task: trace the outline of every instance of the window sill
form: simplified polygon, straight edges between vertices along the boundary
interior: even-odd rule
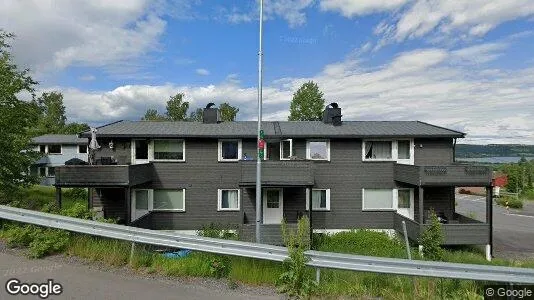
[[[330,209],[313,209],[312,212],[330,212]],[[304,210],[307,212],[310,210]]]
[[[241,210],[238,208],[236,209],[219,209],[216,211],[221,212],[238,212]]]
[[[392,208],[374,208],[372,209],[362,209],[363,212],[374,212],[372,211],[377,212],[396,212],[396,209]]]
[[[239,159],[223,160],[219,159],[218,162],[227,163],[235,163],[240,161]]]
[[[366,162],[396,162],[396,160],[392,159],[364,159],[361,161]]]
[[[153,160],[149,162],[155,162],[157,163],[162,162],[167,163],[165,162],[180,163],[184,163],[186,162],[185,158],[184,160],[172,160],[168,159],[170,160]]]
[[[153,209],[152,212],[178,212],[183,213],[187,212],[185,210],[173,209]]]

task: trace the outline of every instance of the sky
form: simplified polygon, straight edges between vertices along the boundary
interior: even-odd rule
[[[264,120],[287,120],[291,98],[301,84],[313,79],[324,93],[326,103],[336,102],[342,107],[343,120],[419,120],[465,132],[468,136],[461,143],[507,143],[534,144],[534,0],[264,0],[264,77],[263,102]],[[254,0],[113,0],[70,1],[64,0],[2,0],[0,28],[16,34],[12,50],[15,62],[21,67],[30,68],[34,79],[39,81],[38,92],[57,90],[63,92],[68,120],[87,123],[94,126],[120,120],[139,120],[150,107],[164,112],[166,102],[172,94],[183,92],[192,109],[208,104],[227,102],[239,108],[238,120],[257,120],[259,2]]]

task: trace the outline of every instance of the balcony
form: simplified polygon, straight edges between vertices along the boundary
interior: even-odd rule
[[[490,225],[467,217],[459,214],[455,213],[454,218],[445,224],[441,224],[442,230],[444,237],[443,245],[484,244],[489,244],[490,236]],[[422,233],[429,224],[424,223],[421,227],[419,223],[403,216],[395,213],[394,220],[394,229],[399,232],[403,233],[402,221],[405,220],[408,236],[412,240],[417,241]]]
[[[394,178],[396,181],[419,186],[490,186],[492,176],[490,168],[482,166],[475,166],[458,164],[438,166],[415,166],[411,165],[395,164],[394,169]]]
[[[152,164],[129,165],[74,165],[55,167],[55,185],[59,187],[93,187],[132,186],[144,183],[151,182],[153,175],[153,169]]]
[[[314,185],[314,177],[313,162],[307,161],[293,161],[262,161],[262,177],[261,181],[263,186],[310,186]],[[243,186],[253,186],[256,182],[256,160],[248,160],[246,161],[240,161],[241,176],[240,185]]]

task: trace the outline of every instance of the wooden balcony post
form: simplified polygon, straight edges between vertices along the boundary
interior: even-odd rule
[[[489,254],[490,258],[493,257],[493,187],[491,186],[486,186],[486,222],[489,226]]]
[[[126,187],[128,188],[125,188],[125,192],[126,210],[126,216],[125,221],[126,225],[130,225],[131,221],[132,209],[130,193],[131,191],[130,187]]]
[[[421,228],[422,228],[424,221],[424,212],[423,203],[424,195],[424,191],[423,187],[419,186],[418,196],[419,204],[419,223]]]

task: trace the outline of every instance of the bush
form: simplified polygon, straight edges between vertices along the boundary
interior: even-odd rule
[[[431,224],[427,226],[421,235],[420,239],[420,243],[423,247],[423,257],[430,260],[443,260],[444,256],[444,251],[441,247],[444,241],[444,238],[441,226],[437,216],[433,210],[431,210],[430,215],[431,220]]]
[[[212,258],[210,261],[210,275],[216,278],[220,278],[225,277],[227,276],[230,270],[230,262],[228,258],[223,256],[219,256]]]
[[[498,204],[504,207],[514,208],[519,209],[523,208],[523,201],[514,197],[505,196],[505,197],[498,198],[496,201],[497,203]]]
[[[196,232],[199,236],[215,238],[219,238],[231,240],[238,240],[238,234],[234,233],[233,230],[220,224],[211,223],[208,225],[204,225],[201,229]],[[235,232],[237,232],[236,229]]]
[[[33,240],[29,245],[29,256],[32,258],[40,258],[48,255],[57,253],[65,249],[69,241],[69,234],[67,231],[56,229],[47,229],[43,230],[41,234],[35,236]]]
[[[60,214],[65,216],[83,219],[92,219],[93,215],[93,212],[89,210],[85,204],[81,203],[77,202],[79,203],[74,203],[71,207],[64,209],[61,210]]]
[[[283,265],[284,271],[280,276],[277,283],[280,292],[285,293],[292,298],[306,298],[316,289],[317,284],[312,278],[306,264],[309,259],[304,253],[305,251],[310,249],[309,230],[309,220],[306,216],[298,220],[298,227],[296,232],[289,232],[285,221],[282,222],[282,234],[289,253],[289,258],[285,260]]]
[[[35,237],[42,233],[42,229],[33,225],[27,225],[21,226],[17,223],[6,226],[2,234],[2,238],[4,238],[8,247],[13,247],[11,248],[20,247],[28,247]]]
[[[87,200],[88,194],[87,189],[83,188],[72,188],[65,190],[63,194],[64,196],[72,199],[83,200]]]
[[[321,251],[354,254],[385,257],[395,257],[404,258],[406,255],[406,250],[402,241],[397,238],[392,238],[383,232],[369,230],[363,229],[358,230],[353,230],[330,235],[322,234],[314,234],[313,241],[314,249]]]

